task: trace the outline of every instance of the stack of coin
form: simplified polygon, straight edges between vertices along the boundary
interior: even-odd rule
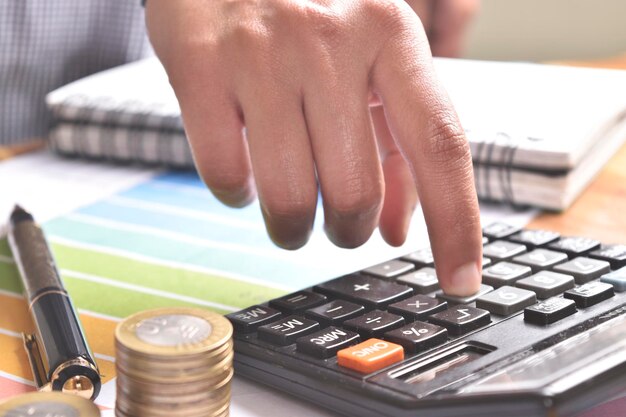
[[[0,404],[0,417],[97,417],[101,416],[99,409],[90,401],[86,399],[75,395],[65,394],[58,392],[34,392],[11,398]]]
[[[116,330],[116,353],[117,391],[116,412],[118,417],[198,417],[227,416],[230,402],[230,383],[233,373],[232,362],[233,356],[232,327],[229,321],[219,314],[200,309],[184,308],[165,308],[137,313],[119,324]]]

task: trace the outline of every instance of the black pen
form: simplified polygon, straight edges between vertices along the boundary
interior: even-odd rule
[[[32,215],[17,205],[11,214],[9,222],[9,243],[22,280],[25,295],[36,330],[35,334],[22,336],[36,383],[39,389],[45,391],[52,390],[75,394],[94,400],[100,391],[101,381],[99,371],[88,346],[79,321],[67,292],[64,288],[52,255],[42,230],[35,222]]]

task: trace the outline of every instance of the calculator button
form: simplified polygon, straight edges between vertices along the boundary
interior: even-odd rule
[[[492,313],[504,316],[516,313],[531,305],[535,304],[538,301],[534,292],[510,286],[504,286],[494,291],[483,295],[476,300],[476,307],[487,310]]]
[[[400,315],[411,321],[421,319],[431,314],[444,310],[448,307],[447,302],[435,298],[422,295],[417,295],[390,305],[388,308],[389,312]]]
[[[626,266],[626,245],[604,245],[599,249],[594,251],[589,254],[589,257],[598,259],[606,261],[610,263],[612,269],[618,269],[622,267]]]
[[[486,245],[483,249],[483,254],[488,257],[495,261],[501,261],[508,260],[527,251],[524,245],[516,243],[501,240],[497,240],[490,243]]]
[[[483,246],[489,242],[489,238],[488,238],[485,236],[482,237],[482,242]]]
[[[615,291],[620,292],[626,291],[626,267],[622,267],[622,268],[604,275],[602,276],[601,281],[610,284],[614,287]]]
[[[467,304],[475,301],[478,297],[491,291],[493,291],[493,287],[489,286],[490,285],[481,284],[479,290],[475,293],[469,296],[462,297],[445,294],[444,292],[440,290],[435,294],[437,298],[447,301],[452,304]]]
[[[280,312],[270,307],[260,306],[256,305],[235,313],[228,314],[226,317],[230,320],[235,330],[241,333],[250,333],[260,326],[275,321],[281,316]]]
[[[490,258],[484,257],[482,259],[482,267],[484,268],[490,266],[492,264],[492,260]]]
[[[397,278],[396,281],[401,284],[407,285],[413,288],[418,294],[426,294],[438,290],[439,286],[438,280],[435,269],[431,267],[425,267],[416,271],[405,274]]]
[[[541,302],[533,306],[527,307],[524,311],[524,320],[531,323],[541,325],[545,325],[553,323],[577,312],[576,306],[574,301],[566,298],[556,298],[556,297]]]
[[[519,231],[521,228],[512,225],[500,222],[496,222],[489,225],[483,228],[483,235],[491,239],[501,239],[511,235]]]
[[[442,312],[437,313],[429,317],[428,321],[441,326],[446,327],[449,333],[454,336],[458,336],[483,326],[487,325],[491,322],[489,312],[485,310],[462,305],[458,305],[450,308]]]
[[[559,239],[560,235],[559,233],[553,231],[543,230],[523,230],[511,236],[507,239],[514,242],[523,244],[532,249],[537,247],[546,245]]]
[[[563,296],[566,298],[574,300],[578,308],[586,308],[595,305],[614,296],[614,290],[612,285],[605,283],[596,281],[592,281],[580,286],[565,292]]]
[[[570,261],[556,266],[553,270],[559,272],[573,276],[577,284],[583,284],[593,280],[610,271],[610,266],[609,262],[583,257],[577,257]]]
[[[574,258],[578,256],[582,256],[589,252],[599,248],[600,246],[600,242],[593,239],[582,237],[564,237],[559,240],[548,245],[548,248],[553,250],[562,251],[566,253],[570,259]]]
[[[296,341],[297,350],[320,359],[326,359],[332,357],[340,350],[348,347],[357,343],[360,339],[357,333],[331,326],[323,330],[298,338]]]
[[[400,300],[410,295],[414,292],[410,287],[398,284],[390,281],[359,274],[352,274],[323,283],[315,287],[316,291],[342,298],[346,298],[352,301],[365,304],[374,307],[381,307]]]
[[[514,257],[513,262],[529,266],[535,272],[548,269],[556,265],[564,262],[568,260],[567,255],[562,252],[560,252],[544,249],[535,249],[533,251]]]
[[[483,283],[491,286],[498,287],[505,285],[512,285],[521,278],[529,277],[532,273],[531,267],[508,262],[499,262],[483,270]]]
[[[400,328],[386,333],[384,339],[400,345],[404,347],[405,351],[409,353],[417,353],[442,344],[447,341],[447,329],[436,325],[419,321],[417,321]]]
[[[416,267],[411,263],[398,260],[392,260],[362,270],[363,273],[375,276],[381,278],[392,278],[412,270]]]
[[[418,250],[407,255],[401,258],[402,260],[416,264],[419,266],[434,266],[434,259],[431,248],[425,248]]]
[[[374,310],[358,317],[345,321],[343,325],[347,328],[358,332],[364,339],[374,337],[380,337],[386,332],[401,326],[405,323],[405,319],[401,316],[383,311],[379,310]]]
[[[527,278],[517,281],[516,286],[522,288],[535,292],[538,298],[545,299],[560,294],[569,289],[574,288],[574,279],[571,275],[567,275],[548,271],[542,271]]]
[[[322,304],[328,299],[324,295],[308,291],[299,291],[270,301],[269,305],[284,312],[291,313],[299,312]]]
[[[319,330],[320,325],[316,322],[300,316],[288,316],[278,321],[262,326],[258,328],[258,339],[277,345],[287,345],[293,343],[298,338],[312,332]]]
[[[369,374],[401,361],[404,359],[404,351],[402,346],[386,341],[374,338],[342,350],[337,351],[337,357],[338,365],[365,374]]]
[[[333,324],[338,324],[348,319],[358,316],[365,312],[365,307],[348,301],[337,299],[321,306],[316,307],[309,310],[305,313],[308,317],[312,319],[328,325]]]

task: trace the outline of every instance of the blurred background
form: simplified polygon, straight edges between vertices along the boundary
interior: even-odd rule
[[[538,61],[555,60],[584,60],[605,58],[626,53],[626,0],[604,0],[600,1],[582,0],[482,0],[481,9],[471,26],[467,40],[464,57],[473,59]]]

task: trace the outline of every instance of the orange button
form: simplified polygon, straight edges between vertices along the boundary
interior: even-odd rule
[[[366,341],[342,350],[338,351],[337,355],[338,359],[338,365],[363,373],[371,373],[404,359],[404,351],[402,346],[378,339],[373,338]]]

